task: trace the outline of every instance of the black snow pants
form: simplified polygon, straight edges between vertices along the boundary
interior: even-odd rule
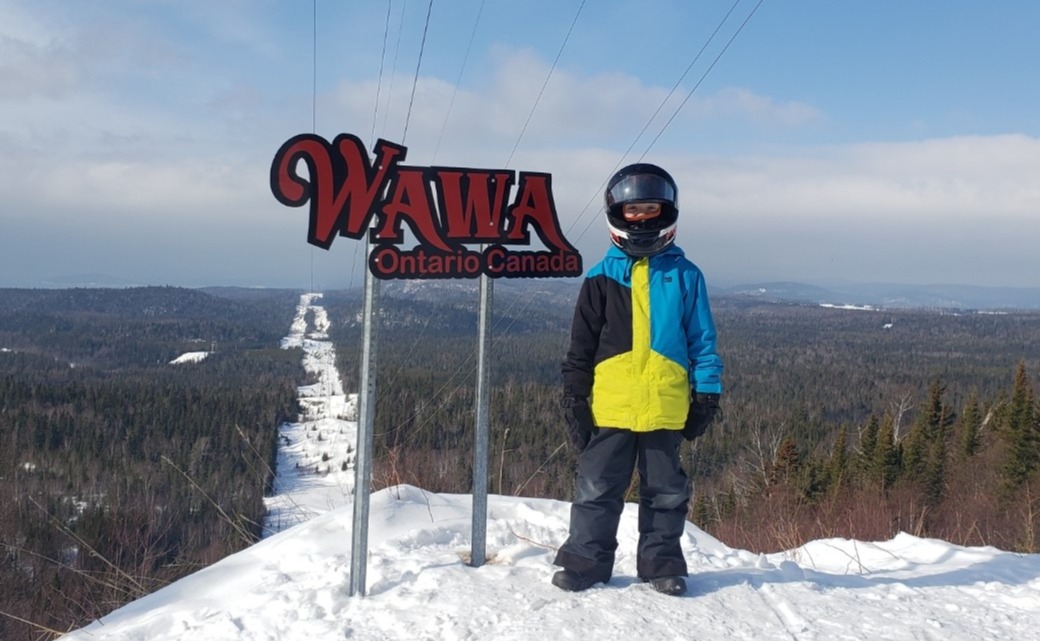
[[[637,571],[638,577],[645,580],[666,576],[687,576],[687,565],[680,546],[680,538],[684,530],[689,500],[689,482],[680,462],[679,449],[683,436],[679,430],[659,430],[648,432],[634,432],[622,429],[600,428],[579,458],[576,497],[571,510],[569,537],[557,553],[554,564],[604,582],[611,578],[617,546],[617,532],[633,470],[638,464],[639,484]]]

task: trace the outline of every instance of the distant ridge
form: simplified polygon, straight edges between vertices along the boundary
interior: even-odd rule
[[[993,287],[947,284],[914,285],[874,283],[824,287],[796,282],[766,282],[726,287],[713,288],[713,295],[758,299],[763,301],[866,306],[885,308],[934,308],[976,310],[1040,310],[1040,288]]]
[[[41,287],[46,288],[124,288],[138,286],[142,284],[109,274],[91,273],[85,274],[70,274],[53,276],[42,281]]]
[[[932,309],[1010,311],[1040,311],[1040,287],[1008,287],[943,284],[914,285],[887,283],[858,283],[824,286],[791,281],[766,281],[728,286],[709,285],[710,295],[768,302],[812,304],[900,309]],[[503,300],[518,299],[542,310],[561,306],[571,308],[582,279],[517,279],[496,281],[495,291]],[[432,302],[475,309],[478,283],[474,280],[432,281],[385,281],[383,290],[387,296],[403,300]],[[157,287],[131,285],[106,275],[86,275],[51,279],[41,288],[6,288],[12,291],[53,290],[153,290]],[[254,300],[282,294],[289,295],[296,290],[281,288],[215,287],[185,288],[232,300]],[[331,289],[347,296],[361,296],[361,287],[350,290]]]

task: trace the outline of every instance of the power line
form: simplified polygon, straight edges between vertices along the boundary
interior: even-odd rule
[[[382,132],[385,133],[387,119],[389,111],[389,107],[392,100],[394,82],[396,75],[397,63],[399,54],[404,21],[404,17],[407,7],[407,0],[405,0],[402,5],[401,14],[399,20],[397,37],[395,45],[395,51],[393,64],[387,98],[387,106],[384,110],[382,128]]]
[[[452,94],[438,138],[433,154],[433,160],[435,163],[439,150],[446,128],[458,91],[469,58],[480,20],[482,15],[486,0],[482,0],[480,7],[477,14],[463,60]]]
[[[681,75],[668,94],[662,101],[615,165],[610,173],[618,168],[661,111],[665,105],[717,35],[741,1],[736,0]],[[643,159],[715,66],[764,1],[760,0],[719,52],[697,82],[648,146],[639,159]],[[600,197],[610,177],[609,175],[601,184],[579,215],[566,231],[569,233],[585,216],[596,199]],[[593,215],[575,240],[580,240],[599,217]],[[502,332],[507,332],[515,323],[520,314],[514,314],[512,319]],[[520,311],[528,309],[534,297],[530,295]]]
[[[312,134],[316,134],[317,90],[317,0],[313,0],[312,3],[312,89]],[[315,250],[314,246],[310,246],[309,256],[310,268],[310,284],[309,291],[314,292],[314,258]]]
[[[317,0],[313,0],[312,4],[313,8],[312,47],[312,133],[316,133],[317,90],[317,22]]]
[[[620,167],[622,163],[659,114],[678,87],[701,57],[709,45],[716,37],[742,0],[736,0],[696,54],[672,88],[653,113],[611,170],[610,175]],[[638,159],[642,161],[661,136],[716,65],[732,43],[750,20],[764,0],[760,0],[719,52],[699,79]],[[567,229],[568,234],[585,217],[593,203],[599,198],[610,178],[609,174],[604,180],[575,220]],[[597,219],[594,215],[578,235],[577,240],[581,239]]]
[[[481,16],[486,2],[483,0],[474,22],[466,52],[463,59],[452,96],[443,122],[437,144],[433,156],[435,161],[444,132],[451,113],[457,92],[470,55],[473,42],[474,42]],[[416,347],[424,336],[432,316],[427,316],[425,322],[413,341],[412,345],[408,351],[408,355],[397,370],[390,378],[390,384],[396,381],[414,352]]]
[[[375,131],[380,99],[382,82],[384,73],[384,67],[386,56],[386,48],[390,21],[392,2],[388,1],[385,21],[381,55],[380,60],[379,74],[377,84],[377,91],[375,101],[370,139],[370,143],[374,145],[376,140]]]
[[[411,112],[414,101],[418,78],[424,51],[432,10],[433,0],[429,0],[427,13],[419,52],[412,86],[411,95],[409,102],[401,145],[404,146],[406,141]]]
[[[704,44],[697,53],[673,86],[671,90],[645,124],[616,164],[615,169],[619,166],[646,132],[672,96],[718,34],[729,19],[736,7],[740,4],[741,0],[736,0]],[[639,158],[642,160],[663,134],[668,127],[716,65],[765,0],[759,0],[752,10],[722,48],[694,86],[658,132]],[[585,3],[583,0],[570,26],[563,42],[528,116],[506,163],[506,168],[510,164],[531,121],[543,94],[559,61]],[[477,350],[473,349],[442,385],[435,396],[448,389],[469,363],[475,356]],[[533,302],[534,296],[529,294],[518,313],[514,314],[512,319],[502,330],[501,321],[494,328],[496,334],[507,332],[515,323],[518,318]],[[606,183],[606,179],[603,184],[583,211],[571,226],[568,231],[580,222],[591,205],[601,192]],[[433,411],[427,417],[408,438],[415,438],[421,429],[427,426],[432,419]],[[507,315],[520,305],[521,300],[517,300],[507,312]],[[595,219],[594,217],[577,238],[581,238]],[[407,420],[413,420],[420,414],[419,409]],[[453,388],[457,391],[464,386],[460,383]],[[403,426],[405,422],[391,428],[396,430]],[[449,399],[445,399],[440,405],[444,405]],[[414,352],[414,344],[409,352]],[[492,339],[496,342],[502,339]],[[429,13],[426,20],[428,25]]]
[[[374,104],[370,143],[375,147],[376,137],[375,131],[378,114],[382,82],[383,82],[385,60],[391,14],[392,1],[387,1],[387,10],[384,25],[384,30],[382,48],[380,60],[379,74],[377,82],[377,91]],[[352,289],[356,271],[358,264],[358,257],[362,243],[354,243],[354,252],[353,257],[350,263],[350,277],[348,283],[348,291]]]
[[[765,0],[759,0],[755,6],[724,46],[691,90],[662,127],[643,153],[639,159],[641,161],[655,144],[664,132],[683,108],[707,76],[719,61]]]
[[[558,63],[585,4],[585,0],[582,1],[571,23],[538,95],[535,100],[510,154],[505,166],[508,167],[524,135],[550,79]],[[465,367],[476,355],[476,349],[473,349],[463,361],[447,379],[435,395],[448,388],[456,378],[463,372]],[[432,418],[432,411],[428,418],[420,424],[418,428],[425,427]],[[454,391],[460,390],[464,384],[460,383],[455,386]],[[414,419],[420,413],[416,411],[408,420]],[[414,343],[406,360],[408,360],[415,347]],[[392,427],[394,430],[399,429],[404,423]],[[411,434],[410,438],[418,434],[418,429]],[[427,27],[429,18],[428,14],[427,19]]]
[[[582,0],[566,34],[543,84],[537,96],[510,154],[504,168],[508,168],[534,114],[545,90],[560,59],[572,32],[585,4],[585,0]]]

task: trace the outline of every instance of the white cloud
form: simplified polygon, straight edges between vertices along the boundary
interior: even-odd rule
[[[460,148],[468,154],[494,148],[503,163],[520,137],[519,150],[628,146],[654,116],[642,142],[646,144],[678,107],[688,89],[677,90],[654,118],[669,89],[646,84],[637,77],[613,71],[581,76],[565,68],[557,68],[542,92],[550,65],[530,51],[497,49],[492,53],[497,67],[488,82],[460,89],[451,103],[453,85],[440,79],[421,76],[417,83],[406,143],[417,151],[432,150],[443,127],[447,133],[441,149]],[[795,102],[781,103],[746,89],[728,88],[715,95],[691,101],[682,109],[683,121],[702,125],[735,121],[773,127],[798,127],[821,117],[814,108]],[[369,138],[377,92],[380,97],[376,134],[399,142],[403,133],[414,76],[401,75],[384,79],[380,88],[374,80],[342,82],[332,98],[344,122],[357,122],[363,138]],[[392,109],[385,109],[392,86]],[[521,131],[530,116],[530,120],[520,139]]]
[[[745,88],[737,87],[727,87],[712,95],[699,100],[693,100],[683,109],[688,109],[693,113],[708,119],[731,119],[735,117],[745,119],[760,126],[785,128],[802,126],[823,119],[823,114],[817,109],[807,104],[794,101],[780,102],[771,97],[757,94]]]
[[[808,149],[782,157],[692,158],[680,162],[679,169],[690,196],[708,209],[761,218],[783,216],[790,220],[813,218],[846,220],[853,218],[887,219],[897,217],[947,221],[984,216],[1032,222],[1040,206],[1040,190],[1034,178],[1040,171],[1040,140],[1022,135],[958,137],[910,142],[856,144],[824,149]]]

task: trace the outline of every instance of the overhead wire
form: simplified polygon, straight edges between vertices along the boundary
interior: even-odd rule
[[[523,125],[506,163],[506,168],[510,164],[524,136],[549,82],[557,66],[585,4],[587,0],[582,0],[559,49],[539,92]],[[475,358],[477,348],[473,348],[435,394],[435,396],[439,395],[450,386],[455,379],[464,371],[469,362]],[[433,413],[429,413],[427,419],[421,423],[418,428],[410,433],[406,440],[410,440],[418,435],[422,427],[426,426],[433,418]],[[457,383],[454,391],[458,391],[463,387],[463,383]],[[408,420],[412,420],[420,414],[418,409]],[[403,425],[398,425],[391,429],[398,429]]]
[[[728,21],[735,10],[742,0],[736,0],[695,55],[675,84],[658,106],[617,162],[573,223],[568,227],[567,232],[574,228],[586,214],[591,206],[601,195],[613,172],[617,170],[672,97],[680,85]],[[639,158],[640,162],[644,158],[666,128],[681,110],[721,57],[735,37],[740,32],[757,9],[757,5],[716,57],[676,110],[674,110],[665,127],[660,130],[652,142]],[[577,240],[582,239],[598,217],[593,216],[578,235]]]
[[[383,119],[381,132],[385,135],[387,119],[389,113],[389,109],[392,99],[394,83],[397,71],[397,65],[402,37],[404,18],[407,7],[407,0],[403,1],[398,26],[394,57],[387,97],[387,105],[383,113]]]
[[[660,129],[657,134],[641,155],[639,159],[641,161],[657,142],[689,100],[728,49],[751,19],[761,5],[763,4],[764,0],[758,0],[756,5],[722,48],[694,86],[690,90],[684,99],[673,112],[671,116]]]
[[[433,154],[433,162],[435,163],[443,138],[457,95],[471,52],[472,48],[486,1],[482,0],[475,19],[459,73],[454,86],[452,93]]]
[[[669,91],[620,157],[599,187],[589,200],[579,215],[566,230],[567,235],[574,228],[592,205],[601,195],[610,177],[621,165],[675,93],[683,81],[710,45],[741,1],[736,0],[695,55]],[[582,238],[596,218],[594,216],[579,235],[578,239]]]
[[[404,147],[406,138],[420,70],[432,12],[433,0],[429,0],[427,13],[421,42],[417,60],[412,89],[401,142]],[[405,358],[405,362],[407,362],[425,331],[431,319],[428,315],[422,328],[409,351],[409,355]],[[405,364],[404,362],[390,379],[390,383],[395,382],[404,368]],[[382,398],[382,394],[376,398]]]
[[[384,25],[384,30],[376,95],[375,100],[370,138],[370,143],[374,148],[376,141],[376,124],[378,117],[381,90],[383,79],[386,54],[386,48],[388,37],[391,14],[392,0],[388,0],[387,5],[387,10]],[[362,243],[354,243],[354,255],[350,265],[350,276],[348,284],[348,291],[353,289],[354,278],[357,271],[359,254]]]
[[[508,168],[534,114],[563,53],[586,3],[586,0],[582,0],[558,50],[549,71],[535,100],[524,124],[507,160],[505,167]],[[501,318],[492,325],[492,335],[499,329],[502,322]],[[534,296],[524,305],[521,311],[526,310]],[[518,303],[514,302],[512,307],[507,310],[508,315]],[[514,320],[509,324],[510,329],[515,322],[515,315]],[[492,337],[492,344],[496,339]]]
[[[569,40],[575,25],[585,5],[586,0],[582,0],[559,49],[547,75],[537,96],[506,162],[505,168],[509,167],[515,153],[525,133],[538,106],[546,88],[556,68],[564,50]]]
[[[427,37],[432,10],[433,0],[429,0],[427,13],[414,76],[410,98],[407,111],[401,145],[405,146],[411,114],[415,96],[418,80],[421,65]]]
[[[377,84],[377,90],[374,104],[372,125],[370,137],[370,143],[374,145],[376,140],[376,124],[378,116],[385,62],[386,58],[386,48],[388,37],[392,5],[392,0],[388,0],[385,20],[384,25],[384,30],[380,60],[379,73]]]
[[[312,134],[316,134],[317,104],[317,0],[312,0]],[[310,283],[309,292],[314,292],[314,272],[315,248],[311,244],[309,253],[310,271]]]
[[[445,130],[450,117],[459,87],[469,59],[486,0],[482,1],[473,24],[468,44],[460,68],[453,92],[446,111],[431,164],[435,164],[436,159]],[[408,351],[409,355],[413,354],[425,335],[432,317],[428,314]],[[388,386],[398,379],[407,364],[403,361],[394,374],[390,377]]]
[[[403,360],[402,364],[391,377],[389,383],[386,387],[390,387],[390,385],[398,379],[406,364],[414,353],[416,348],[422,337],[425,333],[432,317],[428,315],[418,335],[412,344]],[[413,82],[412,101],[414,101],[415,87],[417,81],[422,59],[422,55],[429,27],[429,22],[432,11],[432,4],[433,0],[430,0],[423,34],[423,38],[416,67],[415,78]],[[440,396],[444,390],[453,383],[455,379],[473,357],[474,353],[471,353],[446,380],[439,389],[435,391],[433,395],[435,398]],[[414,420],[424,408],[420,407],[408,418],[403,422],[390,428],[391,432],[399,429],[408,421]],[[419,432],[419,430],[427,425],[434,415],[434,413],[430,412],[427,419],[419,425],[417,430],[413,431],[409,436],[409,440]],[[412,102],[410,101],[408,112],[405,125],[405,137],[406,137],[412,106]],[[474,39],[480,15],[478,14],[471,36],[470,45]],[[467,48],[467,53],[462,66],[459,76],[460,80],[467,60],[469,55],[469,48]],[[380,393],[377,400],[381,399],[385,396],[386,392],[384,387],[384,391]],[[449,113],[445,117],[445,126],[450,113],[450,106]],[[462,384],[457,384],[456,390],[460,389]],[[480,11],[483,11],[483,2]]]
[[[725,23],[741,0],[736,0],[719,24],[688,66],[670,91],[634,139],[632,143],[612,169],[611,174],[618,168],[660,112]],[[685,98],[641,155],[639,160],[642,160],[688,101],[757,10],[764,0],[759,0],[751,12],[741,24]],[[509,331],[534,300],[534,294],[529,294],[519,312],[505,314],[511,319],[504,329],[500,329],[500,323],[495,325],[492,344],[500,342],[500,337]],[[568,228],[568,232],[579,222],[591,205],[603,190],[609,179],[609,175],[572,225]],[[594,216],[575,240],[580,240],[596,218]],[[562,444],[546,460],[543,465],[561,450]],[[512,305],[514,309],[517,305],[519,300]]]
[[[644,125],[616,164],[615,169],[620,165],[653,123],[675,92],[728,20],[742,0],[736,0],[668,93]],[[759,0],[755,6],[732,35],[682,101],[676,108],[640,156],[640,161],[646,156],[681,111],[760,7],[765,0]],[[569,28],[555,59],[507,160],[506,168],[510,164],[529,125],[585,4],[583,0]],[[495,333],[508,332],[533,301],[535,296],[530,295],[516,315],[511,312],[519,303],[515,302],[506,315],[512,317],[503,330],[501,320],[494,327]],[[476,355],[475,347],[435,393],[435,398],[443,393]],[[597,191],[578,217],[568,228],[568,232],[576,226],[585,215],[588,209],[602,191],[605,182]],[[406,441],[415,437],[433,418],[433,413],[429,413],[427,418],[410,434]],[[578,236],[579,241],[595,219],[594,217]],[[406,422],[414,419],[421,413],[419,409]],[[455,384],[455,391],[461,390],[463,383]],[[396,430],[403,426],[403,422],[391,429]],[[498,342],[501,338],[493,338],[493,342]],[[410,353],[414,353],[414,346]]]
[[[736,0],[707,39],[704,45],[700,48],[679,78],[626,150],[621,156],[610,173],[618,168],[656,118],[688,74],[727,22],[742,0]],[[676,117],[718,62],[764,1],[759,1],[736,30],[677,108],[673,112],[668,120],[639,158],[640,162],[658,140],[668,126]],[[577,218],[567,229],[567,234],[583,219],[594,201],[600,197],[609,179],[609,175],[598,188]],[[512,318],[504,329],[496,325],[496,332],[507,333],[533,301],[534,297],[530,295],[518,313],[504,315]],[[575,240],[581,240],[598,217],[593,216]],[[519,305],[519,299],[513,306]]]

